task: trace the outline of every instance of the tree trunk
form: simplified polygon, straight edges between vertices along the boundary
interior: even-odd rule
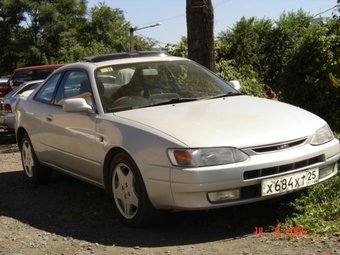
[[[213,6],[211,0],[186,0],[187,35],[188,43],[188,58],[193,60],[199,63],[214,72],[215,72],[215,62],[214,39],[214,13]]]

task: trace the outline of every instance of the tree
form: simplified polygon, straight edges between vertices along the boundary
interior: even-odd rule
[[[19,35],[23,32],[19,24],[25,20],[25,5],[19,1],[9,0],[1,0],[0,3],[0,60],[0,74],[10,74],[14,68],[20,60],[20,58],[17,54],[18,48],[18,38],[22,38]]]
[[[91,43],[95,42],[99,44],[102,44],[106,52],[101,53],[124,52],[129,51],[130,47],[130,42],[129,29],[131,26],[130,22],[126,21],[122,10],[118,9],[114,9],[108,6],[103,3],[99,3],[99,6],[95,6],[90,9],[89,14],[89,25],[84,29],[83,34],[86,34],[88,38],[86,41]],[[134,38],[135,48],[139,50],[150,50],[156,45],[156,41],[150,38],[145,38],[135,35]]]
[[[86,12],[87,14],[86,0],[61,0],[57,1],[51,0],[24,0],[28,2],[26,12],[28,18],[27,21],[27,28],[30,32],[32,45],[29,53],[34,54],[36,51],[39,60],[33,63],[28,64],[41,64],[42,61],[45,64],[60,62],[60,50],[63,45],[65,40],[77,41],[77,32],[86,22]],[[31,59],[29,56],[27,59]]]
[[[229,45],[222,50],[217,49],[217,54],[218,66],[220,70],[222,60],[234,60],[233,64],[237,66],[237,71],[244,76],[251,76],[252,80],[257,79],[259,84],[264,84],[264,93],[269,97],[277,98],[280,94],[281,87],[277,84],[278,78],[284,70],[286,64],[290,58],[292,50],[295,46],[300,43],[310,24],[311,18],[300,9],[297,13],[291,12],[287,14],[283,13],[278,21],[274,21],[267,19],[257,19],[254,17],[247,19],[243,17],[230,29],[219,33],[218,38],[221,45]],[[251,91],[254,91],[254,88],[247,88]],[[253,82],[249,84],[257,84]]]
[[[300,43],[296,44],[292,50],[289,58],[282,73],[279,77],[278,82],[281,86],[282,92],[282,100],[308,110],[324,118],[333,129],[339,131],[340,129],[340,123],[339,119],[340,111],[339,107],[340,103],[340,50],[340,33],[339,26],[336,21],[332,20],[326,25],[311,25],[306,31],[302,38]]]
[[[168,44],[164,47],[163,51],[164,50],[170,53],[171,55],[181,57],[188,58],[188,53],[187,38],[183,36],[182,35],[180,43],[178,44]]]
[[[188,58],[189,58],[201,64],[209,69],[215,73],[215,63],[214,40],[214,12],[211,0],[187,0],[186,5],[187,30],[188,50]]]
[[[128,44],[129,40],[129,31],[130,23],[126,21],[122,10],[118,9],[114,9],[102,3],[99,3],[99,6],[95,6],[90,9],[90,37],[90,41],[94,40],[98,42],[102,42],[105,47],[109,48],[111,52],[116,51],[116,52],[127,51],[129,50]]]
[[[45,64],[62,63],[69,63],[83,60],[83,56],[102,54],[116,52],[129,51],[129,31],[130,23],[126,21],[122,10],[118,9],[113,9],[103,3],[99,2],[99,6],[95,6],[87,10],[87,0],[0,0],[0,75],[9,74],[16,68],[24,66]],[[152,50],[157,43],[154,39],[139,36],[135,36],[136,47],[140,50]]]

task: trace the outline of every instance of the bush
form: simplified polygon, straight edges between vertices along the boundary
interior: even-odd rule
[[[237,69],[233,60],[220,60],[216,65],[216,72],[218,76],[227,81],[234,80],[239,80],[241,84],[241,92],[247,95],[255,96],[260,97],[266,97],[266,94],[264,92],[264,85],[258,81],[256,72],[252,71],[249,67],[245,66],[240,70]]]
[[[311,111],[327,121],[333,130],[340,131],[340,121],[338,120],[340,115],[340,95],[340,40],[340,36],[333,33],[327,27],[318,25],[309,26],[308,30],[300,44],[295,45],[295,47],[285,66],[284,70],[279,79],[278,83],[282,92],[282,100],[289,103]]]

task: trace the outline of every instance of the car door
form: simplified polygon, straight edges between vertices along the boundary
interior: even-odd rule
[[[72,112],[65,112],[62,107],[64,99],[71,98],[77,98],[81,97],[85,99],[89,105],[93,105],[92,90],[86,72],[79,70],[72,70],[65,73],[56,92],[54,99],[46,108],[45,112],[41,119],[43,127],[43,140],[47,150],[44,160],[49,164],[71,174],[94,181],[100,181],[101,177],[100,164],[97,160],[95,149],[95,142],[96,134],[95,130],[97,114],[80,113]]]

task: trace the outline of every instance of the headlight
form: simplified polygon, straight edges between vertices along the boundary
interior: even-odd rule
[[[328,142],[335,138],[334,137],[333,133],[328,125],[325,125],[325,126],[319,129],[315,132],[311,141],[311,145],[320,145]]]
[[[168,154],[172,164],[176,166],[194,167],[207,166],[218,165],[223,164],[227,164],[239,162],[246,160],[249,156],[243,152],[237,149],[228,147],[221,148],[215,148],[193,149],[169,149]]]

